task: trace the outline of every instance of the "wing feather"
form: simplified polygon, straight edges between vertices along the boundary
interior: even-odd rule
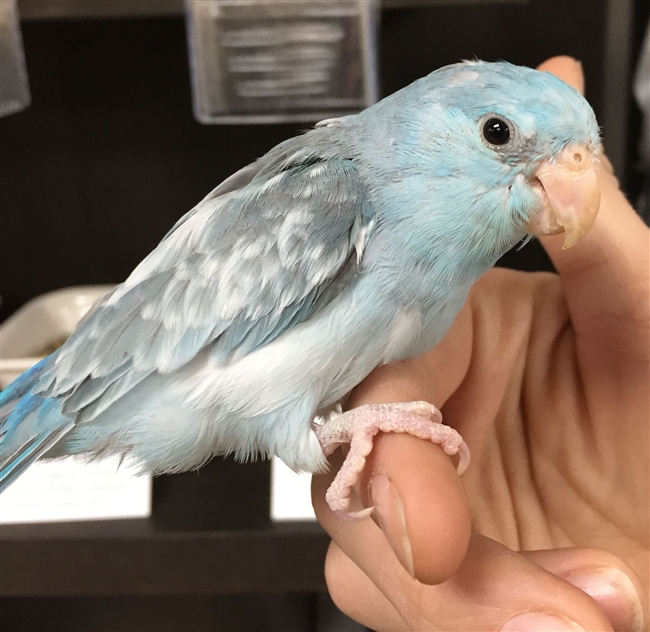
[[[171,372],[186,364],[206,347],[218,362],[231,362],[264,345],[326,305],[356,273],[373,217],[364,185],[352,161],[318,157],[294,139],[275,149],[275,157],[247,167],[224,182],[174,226],[154,251],[132,273],[127,280],[106,297],[82,323],[45,370],[35,391],[45,397],[64,396],[66,412],[78,412],[80,421],[91,419],[149,374]]]

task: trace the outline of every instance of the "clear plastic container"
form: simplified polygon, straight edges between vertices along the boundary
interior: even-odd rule
[[[29,105],[31,100],[30,95],[23,46],[17,9],[16,0],[0,0],[0,116],[4,116],[21,111]]]
[[[195,117],[202,123],[264,123],[319,120],[357,112],[378,100],[376,42],[379,13],[377,0],[186,0],[186,7]]]

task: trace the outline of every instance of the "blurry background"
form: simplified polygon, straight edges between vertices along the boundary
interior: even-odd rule
[[[0,322],[28,300],[47,291],[73,285],[121,282],[179,218],[224,178],[310,124],[202,125],[193,118],[183,3],[172,0],[22,0],[18,2],[32,104],[22,112],[0,119]],[[228,460],[211,463],[199,472],[154,480],[151,519],[1,526],[0,531],[0,626],[6,631],[37,630],[191,631],[196,630],[359,630],[336,616],[323,596],[322,567],[328,539],[315,523],[271,523],[269,519],[269,465],[264,463],[237,465]],[[638,147],[642,118],[632,98],[632,80],[650,10],[646,0],[496,0],[470,1],[384,0],[378,42],[380,95],[387,95],[443,65],[474,57],[534,66],[551,55],[571,54],[584,63],[588,97],[602,126],[606,146],[629,198],[636,201],[644,185]],[[503,264],[528,270],[551,268],[536,242],[505,258]]]

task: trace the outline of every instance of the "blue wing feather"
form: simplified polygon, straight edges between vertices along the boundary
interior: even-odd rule
[[[229,362],[273,341],[282,332],[309,318],[335,295],[330,289],[351,278],[358,266],[359,236],[373,220],[364,186],[351,160],[316,159],[311,152],[299,151],[305,144],[293,139],[275,149],[276,159],[263,161],[256,169],[250,166],[223,183],[175,225],[159,245],[122,284],[103,300],[60,350],[59,357],[45,367],[34,391],[45,397],[62,397],[64,413],[76,413],[78,422],[89,421],[152,372],[166,373],[178,369],[207,347],[218,362]]]

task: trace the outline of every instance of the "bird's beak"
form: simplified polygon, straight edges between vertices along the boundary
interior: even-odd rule
[[[570,248],[583,238],[593,225],[599,209],[601,196],[599,180],[599,161],[590,150],[582,146],[575,145],[564,148],[556,160],[542,162],[536,171],[535,175],[543,202],[542,206],[533,219],[528,222],[525,227],[528,232],[537,235],[550,235],[565,232],[564,249]]]

